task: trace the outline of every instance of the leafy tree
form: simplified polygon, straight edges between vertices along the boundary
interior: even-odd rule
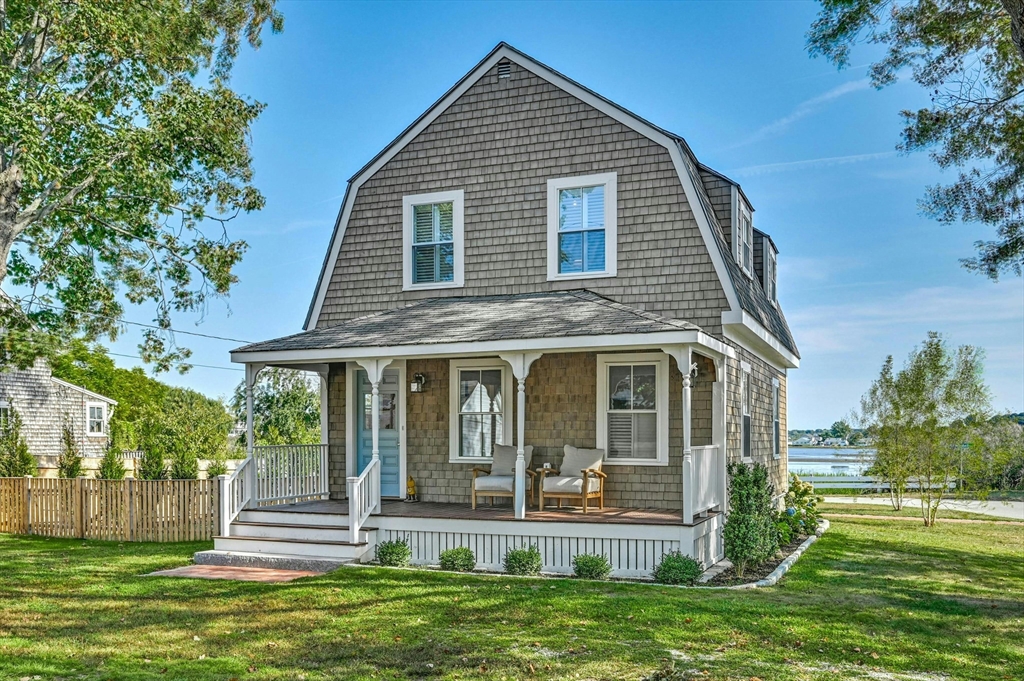
[[[0,209],[0,284],[12,284],[27,293],[0,309],[0,325],[7,330],[0,360],[23,366],[75,335],[117,337],[122,313],[121,295],[132,304],[153,303],[159,330],[145,332],[141,354],[161,371],[174,366],[187,370],[188,349],[177,347],[169,331],[172,312],[203,311],[211,297],[225,296],[237,278],[233,271],[247,244],[229,239],[225,225],[240,212],[261,209],[265,198],[254,188],[249,130],[264,106],[235,94],[229,86],[229,76],[243,40],[257,49],[265,24],[279,32],[284,25],[273,0],[152,0],[142,3],[111,0],[0,0]]]
[[[320,393],[303,372],[276,368],[262,370],[253,390],[254,441],[260,445],[301,444],[315,444],[321,442],[320,417]],[[245,384],[243,380],[236,389],[231,405],[238,422],[245,422],[246,416]],[[240,444],[245,445],[245,434],[240,439]]]
[[[138,471],[141,478],[145,480],[159,480],[167,478],[167,468],[162,416],[162,414],[150,417],[141,422],[138,437],[139,448],[144,453],[139,461]]]
[[[941,169],[959,169],[958,179],[949,185],[929,187],[921,204],[926,214],[947,225],[960,220],[995,227],[996,239],[978,242],[976,257],[961,260],[966,267],[994,278],[1011,271],[1020,277],[1024,263],[1024,43],[1024,3],[1019,0],[821,0],[822,10],[807,35],[810,54],[824,56],[840,68],[848,67],[854,45],[865,42],[885,47],[885,55],[871,66],[870,76],[877,89],[892,84],[905,72],[931,94],[931,106],[901,113],[905,124],[899,149],[908,152],[930,149],[932,158]]]
[[[994,418],[986,423],[979,424],[969,443],[971,456],[965,457],[963,470],[961,472],[961,487],[978,491],[983,494],[992,490],[1024,490],[1024,427],[1017,423],[1015,418],[1008,416]]]
[[[195,479],[198,475],[198,459],[223,459],[228,443],[228,436],[233,420],[221,402],[204,396],[193,390],[174,388],[168,397],[162,431],[163,447],[170,460],[170,476],[175,479]]]
[[[848,440],[852,431],[850,425],[844,420],[840,420],[833,423],[830,430],[831,436],[838,439]]]
[[[97,473],[98,478],[108,480],[123,480],[126,474],[126,470],[123,461],[123,451],[113,446],[108,446],[101,460]]]
[[[58,477],[63,478],[76,478],[83,475],[83,463],[81,454],[76,440],[73,425],[66,419],[62,426],[60,452],[58,459]]]
[[[892,357],[887,358],[880,375],[862,401],[862,414],[870,432],[877,437],[877,458],[873,472],[892,477],[901,476],[903,486],[911,478],[916,479],[925,526],[933,526],[939,506],[949,487],[976,455],[967,444],[976,432],[988,406],[989,394],[982,378],[982,351],[972,346],[961,346],[953,352],[938,333],[930,332],[925,342],[911,352],[903,369],[894,374]]]
[[[29,449],[26,441],[21,432],[23,421],[14,407],[9,407],[8,417],[0,430],[0,477],[18,477],[37,474],[37,463]]]

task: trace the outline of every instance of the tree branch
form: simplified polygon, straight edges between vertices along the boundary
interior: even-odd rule
[[[1003,6],[1010,18],[1011,24],[1011,37],[1018,50],[1020,58],[1024,61],[1024,0],[1001,0]]]

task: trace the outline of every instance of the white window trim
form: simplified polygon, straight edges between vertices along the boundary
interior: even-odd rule
[[[464,190],[459,190],[413,195],[403,196],[403,291],[460,288],[464,286]],[[413,222],[413,208],[417,205],[443,203],[451,201],[453,205],[453,281],[446,282],[413,283],[412,268]]]
[[[503,396],[502,424],[502,444],[512,444],[512,420],[513,410],[512,405],[515,398],[512,385],[512,372],[509,363],[495,359],[486,360],[461,359],[452,359],[449,364],[449,394],[450,398],[449,415],[450,425],[449,444],[449,463],[491,463],[493,456],[479,457],[470,457],[460,456],[459,437],[459,417],[460,413],[459,396],[459,371],[465,369],[498,369],[502,371],[501,385]]]
[[[96,401],[87,401],[85,404],[85,432],[88,437],[107,437],[107,403]],[[91,407],[100,407],[102,411],[102,428],[101,432],[91,432],[89,428],[90,414]]]
[[[740,393],[740,457],[742,462],[749,463],[753,461],[753,442],[750,443],[749,452],[749,456],[746,455],[747,447],[746,439],[747,435],[744,430],[743,425],[743,417],[750,417],[751,422],[750,435],[753,436],[753,387],[751,383],[752,379],[752,369],[750,364],[746,362],[741,362]],[[749,391],[750,395],[750,400],[745,399]]]
[[[772,445],[773,457],[776,461],[781,458],[781,443],[782,439],[781,424],[781,393],[780,382],[777,378],[773,378],[772,381]],[[776,437],[776,429],[779,435]]]
[[[669,356],[663,353],[631,353],[627,354],[598,354],[597,359],[597,382],[596,447],[604,451],[603,465],[651,466],[667,466],[669,462]],[[656,388],[657,418],[657,459],[613,459],[608,456],[608,370],[611,365],[656,364]]]
[[[617,277],[617,172],[597,174],[553,179],[547,180],[547,212],[548,224],[547,247],[547,281],[553,281]],[[562,189],[602,185],[605,189],[604,205],[605,215],[605,270],[598,272],[560,273],[558,256],[559,214],[558,193]]]
[[[732,190],[733,218],[731,222],[732,226],[732,247],[734,259],[741,269],[748,277],[753,278],[753,262],[754,258],[753,245],[753,225],[752,212],[746,204],[737,188],[733,186]],[[748,235],[751,255],[751,268],[746,267],[743,262],[742,245]],[[746,234],[740,235],[743,215],[747,217],[747,227]]]

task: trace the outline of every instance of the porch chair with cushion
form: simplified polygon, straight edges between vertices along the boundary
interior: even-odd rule
[[[557,499],[560,508],[562,499],[581,501],[584,514],[588,509],[588,500],[597,498],[600,509],[604,509],[603,486],[606,475],[601,470],[604,454],[603,449],[582,449],[565,444],[563,461],[558,469],[540,469],[541,481],[539,497],[539,509],[544,510],[545,497]]]
[[[473,478],[472,495],[472,508],[477,509],[477,496],[490,497],[493,505],[495,497],[514,497],[515,469],[518,449],[514,446],[495,444],[493,448],[493,458],[490,468],[476,467],[472,469]],[[533,481],[536,473],[529,468],[532,458],[533,446],[528,445],[523,448],[526,467],[526,490],[529,502],[533,502]]]

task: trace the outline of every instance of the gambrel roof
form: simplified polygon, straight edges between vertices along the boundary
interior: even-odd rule
[[[304,326],[309,331],[316,326],[356,195],[361,185],[407,145],[497,63],[509,60],[662,146],[668,151],[704,242],[730,307],[722,316],[723,329],[759,349],[778,364],[795,367],[799,365],[799,352],[781,309],[768,300],[759,282],[743,273],[731,255],[700,174],[700,165],[684,138],[653,124],[512,47],[503,41],[393,141],[350,178]]]

